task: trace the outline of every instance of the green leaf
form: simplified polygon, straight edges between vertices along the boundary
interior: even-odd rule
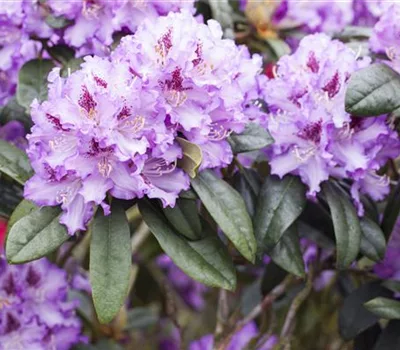
[[[65,227],[59,223],[60,208],[56,207],[44,207],[33,211],[20,219],[12,226],[8,234],[6,244],[6,255],[9,262],[14,264],[23,263],[38,259],[54,251],[63,243],[70,238]]]
[[[364,305],[368,310],[381,318],[389,319],[390,320],[395,319],[400,320],[400,301],[382,297],[378,297],[372,300],[371,300],[364,304]]]
[[[400,107],[400,74],[388,66],[380,63],[372,65],[366,68],[359,70],[352,74],[348,84],[346,95],[346,111],[351,114],[359,116],[377,116],[389,113]]]
[[[67,77],[72,73],[80,69],[81,65],[84,61],[83,58],[74,58],[70,60],[65,64],[64,64],[60,74],[63,77]]]
[[[391,350],[400,349],[400,321],[394,320],[390,321],[388,325],[383,331],[375,345],[373,349],[374,350]]]
[[[159,316],[157,312],[148,307],[136,307],[128,311],[128,317],[127,324],[125,328],[126,330],[139,329],[144,329],[156,325],[159,320]]]
[[[141,200],[139,203],[139,208],[143,218],[164,251],[175,263],[180,268],[188,275],[194,279],[209,286],[224,288],[230,290],[234,290],[236,286],[236,274],[234,266],[227,250],[217,236],[209,236],[205,238],[194,242],[189,241],[175,233],[162,213],[152,204],[146,200]]]
[[[266,179],[259,193],[256,212],[254,218],[254,223],[255,233],[258,245],[259,255],[261,255],[266,251],[271,251],[277,244],[288,228],[292,225],[302,212],[306,205],[306,197],[305,195],[306,189],[298,177],[290,176],[285,176],[282,180],[275,176],[269,176]]]
[[[64,64],[68,64],[69,61],[75,58],[75,51],[71,48],[68,46],[64,44],[60,44],[48,48],[47,50],[51,57]]]
[[[46,24],[52,28],[57,29],[62,29],[74,22],[66,18],[61,16],[57,17],[52,15],[48,15],[45,19]]]
[[[11,215],[8,221],[7,230],[9,232],[15,223],[24,217],[28,215],[33,211],[38,209],[38,207],[32,202],[28,200],[22,200],[15,209]]]
[[[261,181],[256,171],[252,169],[243,168],[240,172],[237,172],[234,176],[234,188],[239,192],[243,199],[246,205],[247,210],[252,218],[255,212],[255,211],[258,194],[261,186]]]
[[[362,233],[360,249],[362,254],[366,256],[370,259],[377,262],[383,259],[385,255],[386,243],[385,237],[382,231],[378,225],[372,220],[366,217],[360,219],[360,224]]]
[[[336,238],[337,256],[337,267],[341,269],[345,268],[351,264],[356,258],[359,253],[362,233],[358,217],[354,207],[348,198],[346,193],[339,187],[329,182],[325,182],[323,186],[323,191],[326,197],[331,213]]]
[[[117,314],[123,305],[128,292],[130,275],[131,261],[131,254],[130,231],[129,226],[125,212],[122,206],[114,202],[112,206],[110,215],[104,216],[101,210],[98,210],[92,225],[92,235],[90,249],[90,279],[92,287],[93,300],[98,318],[101,323],[109,323]]]
[[[196,240],[201,238],[202,230],[202,226],[201,224],[196,201],[188,199],[179,198],[174,208],[169,207],[163,208],[163,212],[168,220],[172,225],[179,233],[192,240]]]
[[[41,101],[45,100],[47,97],[48,88],[47,77],[50,72],[54,67],[52,60],[42,59],[34,59],[24,64],[20,70],[19,73],[16,97],[19,104],[29,110],[31,103],[35,98]]]
[[[354,338],[359,334],[373,325],[379,320],[379,317],[367,310],[363,305],[368,301],[380,296],[389,297],[391,293],[377,282],[372,282],[363,285],[359,288],[355,290],[349,295],[345,299],[339,313],[339,329],[342,336],[345,340],[350,340]]]
[[[301,249],[296,225],[292,225],[283,235],[280,240],[272,250],[268,254],[271,259],[278,265],[285,270],[299,277],[305,277],[305,270],[302,252]]]
[[[347,26],[347,27],[343,29],[344,30],[335,37],[342,40],[342,41],[346,41],[352,39],[366,39],[370,37],[372,32],[372,29],[368,27],[358,26]]]
[[[228,139],[228,140],[234,153],[240,153],[253,151],[261,149],[271,145],[274,141],[268,131],[263,128],[259,125],[254,123],[249,123],[243,132],[239,134],[232,133]]]
[[[384,212],[381,226],[387,240],[389,240],[395,225],[398,219],[400,211],[400,181],[390,195],[385,208]]]
[[[245,202],[238,192],[232,188],[229,184],[219,178],[210,169],[202,172],[191,182],[194,189],[212,217],[224,233],[230,240],[241,254],[247,259],[252,262],[255,260],[256,246],[251,219],[246,209]]]
[[[26,112],[25,108],[24,108],[18,104],[15,97],[12,97],[7,103],[7,104],[0,109],[0,119],[3,125],[7,122],[15,120],[19,121],[24,124],[25,130],[28,131],[32,125],[32,121],[30,117]]]
[[[266,39],[265,39],[267,43],[270,47],[273,52],[276,56],[277,59],[285,55],[291,54],[291,50],[289,46],[284,40],[273,38],[268,38]]]
[[[3,140],[0,140],[0,171],[4,173],[9,176],[22,185],[32,176],[32,169],[29,162],[27,155],[23,151],[16,147]]]
[[[202,161],[202,151],[200,147],[195,144],[188,141],[182,138],[178,137],[177,140],[181,147],[183,152],[183,158],[178,160],[178,166],[184,170],[191,178],[194,178],[197,174],[198,169]]]

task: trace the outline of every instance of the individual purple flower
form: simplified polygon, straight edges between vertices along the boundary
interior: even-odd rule
[[[400,261],[399,257],[400,251],[400,220],[398,220],[393,230],[390,240],[389,240],[384,259],[381,262],[374,265],[374,271],[380,278],[385,279],[400,280]]]
[[[133,73],[148,86],[158,92],[172,128],[191,142],[197,144],[202,149],[203,155],[201,169],[225,166],[232,161],[232,153],[226,138],[232,131],[241,132],[246,124],[252,117],[252,101],[257,98],[257,76],[261,69],[261,57],[257,55],[251,58],[246,47],[237,47],[233,41],[222,39],[222,29],[216,21],[210,20],[207,25],[200,23],[186,10],[180,13],[171,13],[166,17],[159,17],[156,22],[146,20],[134,36],[125,37],[112,56],[112,60],[127,63]]]
[[[264,97],[270,109],[267,128],[276,142],[266,151],[269,158],[272,172],[281,177],[289,173],[299,175],[308,188],[308,195],[313,199],[320,190],[320,184],[331,176],[339,178],[349,178],[354,180],[352,193],[361,216],[363,211],[359,197],[360,193],[366,193],[376,200],[381,200],[388,191],[388,183],[386,178],[377,175],[376,171],[390,158],[396,157],[399,153],[399,142],[397,134],[388,127],[384,117],[365,119],[352,118],[345,110],[344,105],[347,82],[353,72],[369,64],[369,59],[359,59],[354,52],[339,41],[333,40],[322,33],[306,37],[302,40],[298,49],[293,55],[282,57],[277,66],[276,78],[268,80],[264,87]]]
[[[0,314],[0,350],[17,349],[48,350],[52,349],[67,350],[84,339],[81,335],[81,323],[75,312],[77,301],[67,301],[67,293],[69,288],[65,272],[50,263],[45,259],[23,265],[8,265],[4,256],[0,256],[0,299],[1,303]]]
[[[178,329],[170,320],[166,319],[162,319],[159,325],[161,333],[158,337],[158,350],[181,350],[181,338],[180,333]]]
[[[166,122],[166,116],[162,108],[159,108],[156,93],[147,87],[142,80],[132,73],[128,65],[115,64],[108,59],[87,57],[81,69],[67,78],[61,78],[57,67],[49,76],[49,99],[41,104],[36,101],[31,106],[32,118],[35,124],[28,138],[29,142],[28,154],[36,174],[25,185],[25,197],[34,201],[40,205],[61,205],[64,212],[59,221],[67,226],[70,235],[79,230],[84,230],[88,221],[93,216],[94,205],[101,205],[106,215],[109,213],[109,207],[105,200],[108,192],[114,197],[122,199],[140,198],[146,195],[151,198],[160,198],[165,206],[174,204],[180,191],[189,187],[188,176],[176,167],[177,160],[183,153],[174,140],[175,134]]]
[[[23,150],[27,148],[27,142],[25,138],[26,133],[23,125],[21,122],[13,120],[13,121],[8,122],[2,126],[0,128],[0,139],[4,140],[14,145]]]
[[[204,295],[208,292],[209,288],[202,284],[194,280],[188,276],[174,264],[174,262],[166,255],[160,255],[157,259],[157,263],[165,272],[168,280],[174,288],[182,298],[187,305],[194,309],[199,311],[203,309],[205,305]]]
[[[240,331],[233,335],[226,349],[229,350],[241,350],[245,348],[254,337],[258,336],[259,330],[254,322],[250,322],[241,329]],[[188,350],[212,350],[214,343],[214,337],[210,334],[202,337],[198,340],[191,343]],[[266,340],[261,344],[257,345],[257,349],[264,350],[272,350],[274,346],[278,343],[278,338],[273,335]]]

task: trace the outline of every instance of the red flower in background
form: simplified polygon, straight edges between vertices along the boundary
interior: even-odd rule
[[[7,227],[7,221],[4,220],[6,219],[0,218],[0,250],[4,248],[5,239],[6,235]]]

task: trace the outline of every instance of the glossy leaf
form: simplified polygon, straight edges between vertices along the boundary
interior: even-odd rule
[[[385,64],[379,63],[357,71],[353,73],[349,81],[346,94],[346,111],[354,115],[361,116],[377,116],[389,113],[400,107],[400,74]]]
[[[391,350],[400,349],[400,321],[394,320],[389,322],[386,328],[384,329],[379,338],[373,349],[374,350]]]
[[[254,262],[256,250],[256,246],[251,219],[247,210],[243,199],[237,191],[233,189],[230,185],[215,175],[215,173],[209,170],[201,172],[195,179],[192,179],[192,186],[212,217],[224,233],[230,240],[241,254],[250,261]]]
[[[201,238],[202,230],[202,226],[201,224],[196,201],[188,199],[181,199],[183,198],[177,200],[177,202],[174,208],[169,207],[163,208],[163,212],[168,220],[172,225],[179,233],[192,240],[196,240]]]
[[[239,192],[243,199],[246,205],[247,210],[251,217],[254,215],[257,202],[258,193],[259,193],[261,185],[259,176],[255,170],[251,169],[244,168],[239,172],[234,175],[234,188]]]
[[[92,236],[90,248],[90,279],[92,287],[93,299],[96,312],[101,323],[108,323],[116,316],[123,304],[127,295],[129,285],[131,262],[131,255],[130,232],[129,225],[123,207],[117,203],[113,203],[110,215],[104,216],[101,210],[98,210],[92,225]]]
[[[32,202],[28,200],[22,200],[17,206],[11,215],[8,221],[7,229],[8,231],[9,232],[15,223],[32,212],[36,210],[38,210],[38,206],[36,205]]]
[[[323,186],[323,193],[325,194],[330,210],[336,238],[337,260],[337,267],[341,269],[345,268],[351,264],[356,258],[360,250],[361,238],[362,235],[359,220],[355,209],[344,191],[336,185],[329,182],[326,182]]]
[[[278,265],[283,269],[297,276],[301,277],[305,277],[305,268],[300,244],[296,225],[293,225],[285,232],[277,244],[272,250],[268,252],[268,256]]]
[[[55,67],[51,60],[43,59],[34,59],[24,64],[20,70],[19,73],[16,97],[19,104],[29,110],[31,104],[34,99],[41,101],[45,100],[47,97],[47,92],[48,88],[47,77],[50,71]]]
[[[52,28],[57,29],[62,29],[73,23],[73,22],[61,16],[57,17],[52,15],[48,15],[45,19],[46,24]]]
[[[254,123],[249,123],[243,132],[239,134],[232,133],[228,139],[232,149],[233,153],[239,153],[248,152],[264,148],[275,142],[271,136],[266,129],[262,128],[261,126]]]
[[[261,255],[266,251],[271,251],[280,240],[288,228],[292,225],[302,212],[306,206],[305,187],[301,182],[300,179],[294,176],[285,176],[282,180],[275,176],[269,176],[266,179],[260,191],[257,203],[256,212],[254,218],[254,223],[255,233],[258,245],[259,255]]]
[[[389,319],[395,319],[400,320],[400,301],[382,297],[378,297],[372,300],[371,300],[364,304],[364,305],[369,311],[382,318]]]
[[[16,147],[3,140],[0,140],[0,171],[4,173],[12,178],[19,183],[23,185],[32,175],[32,169],[29,162],[27,155],[23,151]]]
[[[183,155],[182,159],[178,159],[178,166],[184,170],[191,178],[194,178],[197,174],[198,169],[202,161],[202,152],[200,147],[195,144],[188,141],[182,138],[178,137],[177,140],[180,145],[182,149]]]
[[[188,275],[194,279],[209,286],[225,288],[231,290],[235,289],[236,285],[236,273],[232,261],[226,248],[216,235],[207,237],[197,241],[189,241],[175,232],[159,209],[146,200],[139,201],[139,208],[143,218],[164,251],[174,262],[179,267]]]
[[[372,220],[366,217],[362,217],[360,221],[361,229],[362,233],[360,249],[363,255],[367,256],[370,259],[377,262],[383,259],[385,255],[386,243],[384,234],[379,226]]]
[[[59,223],[60,208],[56,207],[44,207],[33,211],[20,219],[12,226],[8,234],[6,244],[6,255],[9,262],[15,264],[27,262],[38,259],[54,251],[63,243],[70,238],[65,227]]]

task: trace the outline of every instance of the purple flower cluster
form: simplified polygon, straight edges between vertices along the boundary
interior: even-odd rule
[[[258,328],[254,322],[250,322],[245,326],[231,338],[230,342],[226,349],[229,350],[241,350],[245,348],[254,337],[258,336]],[[188,350],[213,350],[214,338],[212,334],[204,336],[198,340],[191,343]],[[265,341],[257,346],[257,349],[262,350],[272,350],[278,342],[278,338],[276,336],[272,335]]]
[[[170,11],[179,11],[182,7],[194,12],[193,0],[173,0],[169,1],[153,0],[119,0],[115,1],[103,0],[93,0],[71,1],[49,0],[45,2],[37,0],[16,0],[12,1],[1,1],[0,7],[0,105],[5,104],[10,97],[14,95],[19,69],[25,62],[38,56],[42,46],[41,42],[31,39],[48,39],[50,46],[56,44],[66,44],[77,49],[77,56],[82,56],[88,54],[104,55],[109,53],[110,47],[114,40],[113,35],[117,33],[125,34],[134,33],[141,22],[146,18],[154,21],[159,15],[166,15]],[[62,18],[70,22],[65,28],[55,29],[48,24],[50,17]]]
[[[370,40],[370,44],[371,48],[374,52],[381,53],[386,53],[389,58],[392,62],[395,68],[395,69],[399,70],[400,66],[400,42],[399,38],[400,34],[400,26],[399,22],[400,16],[400,4],[394,4],[385,11],[380,19],[376,24],[372,35]]]
[[[8,142],[14,145],[23,150],[25,150],[27,146],[27,142],[25,138],[26,133],[23,124],[18,121],[14,120],[8,122],[2,126],[0,128],[0,139]]]
[[[95,205],[101,205],[107,215],[110,207],[105,202],[107,192],[114,197],[127,200],[141,197],[160,198],[165,206],[173,206],[180,191],[189,188],[189,177],[176,165],[183,152],[176,137],[183,137],[199,146],[203,153],[201,169],[223,166],[232,162],[232,152],[226,139],[231,131],[241,132],[252,115],[252,99],[257,97],[257,75],[261,67],[261,59],[258,55],[251,58],[246,48],[239,48],[230,40],[223,40],[221,28],[217,22],[210,20],[208,26],[197,22],[190,12],[172,13],[155,21],[145,21],[135,35],[126,37],[110,58],[86,57],[80,69],[67,78],[60,78],[58,67],[49,74],[49,99],[41,104],[34,100],[31,109],[32,118],[35,124],[30,135],[28,153],[36,175],[26,183],[25,196],[40,205],[60,205],[64,211],[60,221],[67,226],[70,234],[83,229],[92,216]]]
[[[119,0],[115,1],[103,0],[93,0],[71,1],[48,0],[46,4],[54,16],[60,16],[69,20],[73,21],[73,24],[67,27],[62,36],[63,41],[67,44],[78,49],[78,56],[89,54],[104,55],[109,53],[109,46],[114,42],[113,35],[116,33],[123,33],[127,34],[135,32],[138,26],[145,18],[154,21],[161,15],[166,15],[171,11],[178,11],[184,8],[194,12],[193,0],[173,0],[169,1],[155,0]]]
[[[0,262],[0,350],[21,349],[44,350],[56,349],[61,350],[66,350],[83,340],[81,333],[81,324],[74,312],[78,304],[74,301],[67,301],[68,285],[65,272],[61,270],[44,259],[23,265],[8,265],[5,258],[1,255]]]
[[[324,34],[317,34],[306,37],[302,40],[298,49],[293,55],[282,57],[278,64],[275,78],[267,81],[264,86],[264,97],[270,109],[267,127],[276,142],[267,151],[273,173],[281,177],[289,173],[299,175],[308,188],[308,195],[313,198],[320,190],[320,184],[331,176],[338,178],[348,178],[354,181],[351,191],[358,208],[359,214],[363,215],[363,208],[360,201],[360,192],[370,195],[374,200],[382,200],[389,190],[389,184],[386,178],[379,176],[376,172],[388,159],[398,157],[400,144],[396,133],[387,126],[384,117],[360,119],[354,118],[345,111],[344,104],[347,81],[353,72],[369,64],[369,60],[357,58],[356,53],[338,41],[332,40]]]
[[[387,8],[393,4],[394,0],[353,0],[353,7],[354,15],[353,24],[363,26],[373,26],[379,19]]]
[[[202,284],[194,280],[188,276],[174,264],[171,258],[164,254],[157,258],[157,263],[165,272],[169,281],[187,305],[194,309],[199,311],[204,308],[205,304],[204,295],[209,289],[209,288]]]

